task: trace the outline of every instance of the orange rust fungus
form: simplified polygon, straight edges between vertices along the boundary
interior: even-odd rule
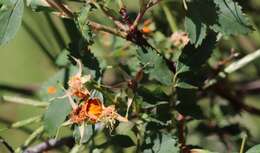
[[[142,32],[146,34],[153,32],[152,31],[149,27],[145,26],[142,28]]]
[[[53,86],[51,86],[47,88],[47,93],[50,94],[55,94],[57,92],[57,88]]]
[[[86,120],[88,119],[90,121],[94,123],[96,123],[102,113],[103,110],[101,101],[99,99],[93,98],[95,99],[89,99],[82,105],[77,108],[78,109],[73,110],[71,114],[70,113],[70,118],[73,123],[77,123],[77,124],[81,123]]]
[[[84,107],[83,109],[86,113],[86,114],[89,118],[91,121],[95,122],[100,118],[100,114],[101,115],[103,110],[101,101],[99,99],[95,98],[96,99],[89,99],[85,105],[82,107]]]

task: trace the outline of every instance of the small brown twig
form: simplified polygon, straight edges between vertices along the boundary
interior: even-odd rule
[[[98,23],[92,21],[88,21],[89,26],[94,30],[107,32],[108,33],[118,36],[122,38],[126,39],[127,35],[127,33],[125,32],[120,31],[110,27],[102,25]]]
[[[89,24],[90,27],[95,30],[102,31],[118,36],[124,38],[125,40],[127,35],[126,33],[115,29],[104,25],[102,25],[93,21],[88,21],[87,24]],[[62,13],[68,18],[72,19],[74,18],[74,14],[73,13],[70,9],[60,2],[59,1],[47,0],[46,1],[50,6],[51,7],[57,10]]]
[[[100,4],[94,2],[94,5],[98,7],[108,18],[112,20],[117,27],[121,30],[126,31],[128,30],[128,26],[125,26],[120,20],[116,19],[116,17],[112,15],[109,11],[110,10],[106,10],[108,9],[102,5],[98,5]]]
[[[55,1],[51,0],[46,0],[47,3],[53,8],[57,10],[62,13],[64,13],[65,16],[69,18],[73,18],[74,16],[71,10],[62,3],[60,1],[54,0]]]
[[[136,29],[138,25],[141,21],[146,11],[150,8],[162,1],[163,0],[150,0],[147,4],[143,3],[143,7],[142,5],[141,7],[138,14],[130,28],[130,30],[132,30]]]

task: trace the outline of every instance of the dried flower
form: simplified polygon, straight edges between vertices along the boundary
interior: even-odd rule
[[[74,123],[79,124],[83,122],[87,119],[87,117],[83,111],[82,110],[82,105],[74,109],[73,110],[70,115],[70,119],[72,123]]]
[[[87,88],[85,88],[84,84],[90,80],[91,78],[91,76],[89,75],[82,76],[82,64],[79,59],[73,58],[77,63],[78,67],[79,65],[79,70],[77,74],[71,77],[68,82],[69,87],[68,91],[72,96],[76,96],[82,99],[87,98],[89,96],[89,92]]]
[[[71,106],[72,107],[74,112],[73,114],[77,114],[78,112],[79,106],[74,102],[73,97],[74,96],[75,96],[82,100],[87,99],[89,99],[88,98],[90,94],[88,90],[84,85],[87,82],[91,79],[91,76],[89,75],[82,76],[82,63],[77,59],[73,57],[72,57],[76,62],[79,68],[78,73],[71,77],[70,78],[68,82],[68,86],[69,86],[68,90],[65,90],[65,95],[64,95],[60,97],[56,97],[52,99],[59,98],[59,99],[64,98],[68,98],[69,101]],[[50,88],[48,89],[48,93],[52,93],[54,89]],[[79,119],[74,119],[77,120]]]
[[[179,47],[187,45],[190,40],[187,33],[185,32],[175,32],[171,35],[170,40],[173,44],[174,46]]]
[[[103,105],[101,101],[97,98],[93,98],[89,99],[83,104],[76,109],[72,111],[71,116],[70,114],[70,119],[73,123],[80,124],[86,121],[90,122],[94,124],[98,122],[104,123],[107,128],[111,128],[109,129],[112,130],[116,121],[117,120],[123,122],[127,122],[128,120],[117,113],[115,109],[115,106],[113,105],[106,107]]]

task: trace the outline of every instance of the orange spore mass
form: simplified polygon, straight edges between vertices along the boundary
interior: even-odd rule
[[[55,94],[57,92],[57,88],[53,86],[51,86],[47,88],[47,93],[50,94]]]
[[[85,105],[84,104],[83,108],[87,115],[90,119],[92,121],[96,122],[97,118],[98,120],[103,110],[101,101],[98,99],[89,99]]]
[[[148,34],[146,33],[151,33],[153,31],[151,29],[145,26],[145,27],[142,28],[142,32]]]
[[[95,123],[99,118],[102,113],[103,110],[101,101],[98,99],[88,99],[84,104],[80,106],[71,113],[70,117],[72,122],[75,123],[81,123],[86,120],[88,120]]]

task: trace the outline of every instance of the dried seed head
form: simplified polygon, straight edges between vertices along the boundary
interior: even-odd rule
[[[73,109],[73,110],[70,114],[70,119],[72,123],[80,124],[86,120],[87,118],[87,117],[83,111],[82,110],[82,105],[80,106],[75,109]]]
[[[82,76],[82,68],[83,70],[82,63],[81,64],[80,60],[76,59],[77,58],[72,57],[77,63],[77,64],[79,68],[78,73],[70,78],[68,82],[69,89],[69,93],[73,96],[76,96],[82,99],[87,98],[89,96],[89,92],[88,89],[84,87],[84,84],[90,80],[91,79],[91,75],[88,75]]]
[[[173,44],[174,46],[179,47],[187,45],[190,40],[187,33],[185,32],[174,32],[170,38],[170,40]]]
[[[108,128],[109,128],[111,132],[114,128],[114,124],[116,123],[116,119],[117,120],[121,122],[126,122],[128,121],[127,118],[125,118],[120,115],[116,112],[115,107],[114,105],[110,105],[110,106],[104,108],[101,115],[99,121],[100,119],[100,122],[104,123],[107,129]]]
[[[96,98],[92,99],[89,99],[85,105],[84,104],[83,110],[88,118],[90,119],[88,120],[94,123],[96,123],[99,119],[102,113],[103,109],[103,108],[102,104],[100,100]]]
[[[91,122],[92,123],[96,123],[100,117],[101,114],[103,110],[102,102],[101,104],[100,100],[95,98],[96,99],[89,99],[85,101],[86,102],[77,108],[78,109],[73,110],[70,116],[70,118],[72,122],[77,124],[81,123],[86,120]]]
[[[116,122],[116,120],[123,122],[127,122],[128,120],[117,113],[114,105],[108,106],[109,107],[104,107],[101,101],[97,98],[93,98],[85,101],[85,103],[78,107],[79,108],[74,109],[70,115],[70,120],[73,122],[71,123],[80,124],[85,121],[88,121],[94,124],[98,122],[100,122],[102,123],[108,128],[112,131]]]

